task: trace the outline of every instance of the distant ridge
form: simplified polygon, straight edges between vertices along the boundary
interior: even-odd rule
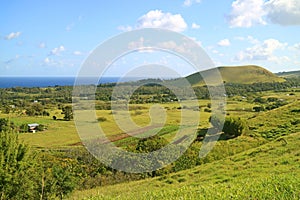
[[[262,67],[254,65],[246,65],[244,66],[223,66],[203,71],[201,73],[203,76],[204,74],[207,79],[211,79],[213,80],[217,75],[217,70],[215,69],[218,69],[221,75],[224,82],[229,83],[250,84],[254,83],[277,82],[284,82],[285,78],[279,77],[266,69]],[[185,77],[193,86],[202,85],[204,85],[204,81],[201,75],[200,77],[198,72]]]
[[[283,72],[276,73],[277,76],[285,78],[291,78],[300,77],[300,69],[299,71],[295,71]]]

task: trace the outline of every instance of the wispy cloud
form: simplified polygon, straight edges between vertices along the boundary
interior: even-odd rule
[[[195,23],[192,23],[192,29],[199,29],[200,27],[201,26]]]
[[[21,32],[12,32],[6,36],[5,37],[6,40],[10,40],[18,37],[21,35]]]
[[[188,7],[192,5],[197,3],[201,3],[201,0],[186,0],[183,2],[183,6]]]
[[[220,40],[218,43],[218,46],[225,47],[226,46],[230,46],[231,44],[229,39],[222,39],[224,40]]]
[[[133,30],[133,27],[129,26],[120,26],[119,25],[118,30],[125,31],[129,31]]]
[[[79,56],[83,55],[83,52],[79,51],[75,51],[74,50],[73,55]]]
[[[43,42],[41,42],[38,46],[38,47],[44,49],[42,48],[46,48],[46,44]]]
[[[65,47],[62,45],[60,46],[55,48],[50,51],[49,55],[59,55],[61,52],[65,51]]]
[[[65,30],[69,32],[70,31],[76,26],[77,23],[78,25],[78,22],[82,21],[83,17],[82,15],[79,15],[76,20],[75,20],[67,25],[66,24]]]
[[[21,57],[21,56],[17,54],[18,55],[14,55],[16,56],[4,62],[4,64],[8,65],[17,60]]]

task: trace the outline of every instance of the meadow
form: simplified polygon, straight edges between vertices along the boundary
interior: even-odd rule
[[[30,147],[33,163],[31,167],[33,184],[27,198],[34,194],[45,199],[136,199],[185,199],[300,199],[299,165],[300,121],[300,93],[298,79],[292,79],[285,82],[280,78],[256,67],[250,67],[248,70],[255,69],[253,73],[259,73],[259,77],[264,76],[262,83],[241,84],[244,80],[238,82],[225,84],[227,94],[223,112],[226,119],[242,121],[241,134],[234,135],[223,132],[211,151],[204,157],[199,157],[199,153],[203,145],[206,132],[216,128],[212,120],[213,115],[211,101],[207,96],[205,87],[195,83],[194,88],[198,97],[197,101],[185,100],[180,101],[168,90],[155,84],[142,87],[133,94],[128,105],[129,111],[111,109],[111,102],[115,101],[117,105],[122,104],[110,96],[114,84],[101,85],[96,95],[94,120],[87,115],[80,116],[87,119],[86,129],[92,126],[101,127],[107,138],[119,148],[137,153],[145,153],[156,150],[171,142],[174,146],[179,141],[185,141],[185,138],[177,135],[178,130],[182,127],[188,130],[195,120],[199,121],[192,143],[179,159],[155,171],[135,174],[114,170],[95,159],[85,148],[77,132],[76,121],[77,113],[72,113],[71,87],[25,88],[0,89],[2,106],[0,116],[1,120],[0,129],[17,131],[18,140]],[[42,124],[43,129],[33,134],[20,128],[32,123]],[[125,131],[116,121],[116,116],[120,119],[119,123],[128,124],[135,122],[136,126],[127,126]],[[86,96],[87,107],[79,112],[91,113],[90,100]],[[225,70],[222,75],[230,81],[231,73]],[[185,123],[181,125],[182,113],[185,113]],[[279,82],[264,83],[269,78]],[[120,96],[127,99],[126,89]],[[76,99],[74,106],[83,106]],[[131,86],[124,84],[125,88],[130,89]],[[118,162],[119,158],[110,162]],[[3,170],[3,176],[8,173]]]

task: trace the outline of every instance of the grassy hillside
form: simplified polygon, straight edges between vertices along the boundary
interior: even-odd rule
[[[223,80],[227,83],[233,83],[250,84],[260,82],[282,82],[286,81],[284,79],[277,76],[271,72],[261,67],[253,65],[248,65],[246,66],[222,67],[218,67],[219,72],[221,75]],[[200,73],[196,73],[186,77],[189,82],[193,85],[203,85],[204,83],[203,78],[198,74]],[[201,75],[203,75],[209,79],[213,80],[217,75],[218,71],[215,69],[210,69],[205,71],[201,72]]]
[[[295,71],[283,72],[276,73],[277,76],[285,78],[291,78],[300,77],[300,69],[299,71]]]
[[[181,171],[181,172],[160,177],[99,188],[91,190],[76,192],[71,199],[135,199],[139,196],[139,199],[238,199],[300,199],[300,168],[299,164],[300,158],[300,152],[299,148],[300,142],[300,133],[296,133],[281,138],[274,141],[221,160],[205,164],[189,170]]]

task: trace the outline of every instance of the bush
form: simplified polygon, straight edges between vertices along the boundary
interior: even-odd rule
[[[242,119],[238,118],[230,117],[222,118],[222,116],[214,115],[212,115],[209,120],[213,127],[219,130],[221,130],[221,127],[225,135],[226,135],[229,137],[237,137],[241,135],[243,135],[242,134],[246,128],[246,124],[245,123]],[[223,125],[223,129],[222,127]]]
[[[242,119],[238,118],[227,117],[225,120],[224,126],[223,129],[224,134],[225,134],[231,137],[237,137],[243,134],[244,130],[246,129],[246,125],[244,121]]]
[[[204,108],[204,112],[210,112],[212,111],[208,108]]]
[[[260,112],[265,110],[263,106],[256,106],[252,108],[254,109],[253,110],[256,112]]]
[[[138,145],[137,143],[136,149],[138,152],[147,153],[158,150],[162,148],[168,144],[168,141],[165,139],[159,136],[155,135],[148,138],[146,138],[139,140]]]
[[[108,120],[104,117],[98,117],[97,120],[99,122],[103,122]]]

